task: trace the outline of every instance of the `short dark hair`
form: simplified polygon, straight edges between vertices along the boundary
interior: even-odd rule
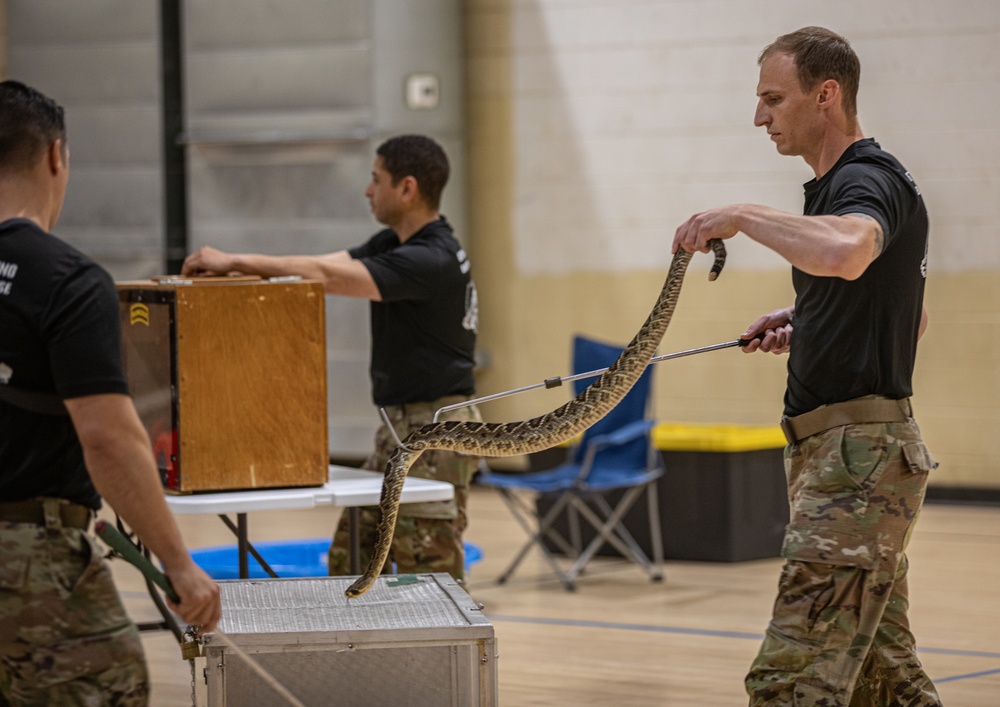
[[[418,135],[402,135],[388,139],[377,148],[376,154],[381,157],[383,167],[390,175],[394,184],[404,177],[412,176],[418,184],[420,192],[427,206],[436,210],[439,206],[442,192],[448,180],[450,168],[446,154],[439,144],[429,137]]]
[[[847,115],[854,117],[857,113],[857,98],[861,70],[859,58],[845,38],[825,28],[810,26],[781,36],[762,50],[758,60],[758,66],[774,54],[790,54],[794,59],[802,92],[808,92],[823,80],[834,79],[839,83],[842,95],[842,105]]]
[[[66,133],[64,111],[60,105],[38,91],[18,81],[9,80],[0,82],[0,171],[24,172],[31,169],[54,141],[61,140],[65,151]]]

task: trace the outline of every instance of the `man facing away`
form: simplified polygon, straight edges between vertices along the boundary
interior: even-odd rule
[[[810,26],[778,38],[761,52],[755,124],[765,128],[781,155],[802,156],[816,177],[805,184],[804,216],[753,205],[730,205],[694,215],[677,229],[672,248],[706,252],[708,239],[732,237],[740,232],[785,257],[793,266],[795,305],[766,314],[746,329],[745,338],[766,334],[745,349],[790,354],[782,426],[788,439],[785,457],[791,515],[781,552],[785,560],[771,622],[745,682],[751,705],[802,705],[830,707],[897,705],[920,707],[940,704],[935,688],[920,664],[907,618],[906,545],[923,499],[929,471],[936,466],[921,438],[909,402],[917,342],[927,325],[923,299],[928,237],[927,213],[917,184],[897,160],[861,131],[855,110],[861,63],[846,40],[829,30]]]
[[[384,408],[400,440],[412,430],[431,422],[438,408],[464,403],[475,394],[473,374],[478,305],[468,257],[439,209],[440,197],[450,173],[445,151],[430,137],[404,134],[390,139],[378,146],[366,195],[375,218],[386,227],[359,246],[323,255],[281,256],[224,253],[206,246],[186,258],[181,274],[252,274],[268,277],[293,275],[324,282],[327,294],[364,298],[371,301],[371,375],[374,404]],[[400,573],[447,572],[457,579],[464,579],[464,551],[462,534],[467,524],[467,491],[479,458],[442,450],[425,451],[409,471],[411,476],[443,480],[455,485],[455,498],[449,501],[401,505],[388,562]],[[336,530],[329,555],[330,575],[350,574],[347,514]],[[396,444],[393,432],[383,423],[376,432],[375,449],[362,468],[382,472]],[[360,510],[360,538],[363,562],[368,562],[374,543],[378,509],[371,507]],[[476,406],[466,406],[442,415],[441,419],[480,421]]]
[[[90,259],[51,234],[66,195],[69,160],[63,109],[41,93],[16,81],[0,82],[0,705],[147,704],[150,684],[138,631],[126,614],[98,545],[86,530],[103,497],[159,559],[181,600],[167,603],[187,622],[211,632],[222,614],[218,586],[190,558],[165,500],[149,439],[129,396],[121,360],[118,298],[111,277]]]

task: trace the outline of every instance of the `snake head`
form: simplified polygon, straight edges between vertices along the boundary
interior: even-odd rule
[[[369,590],[373,583],[373,581],[369,581],[366,576],[361,576],[345,590],[345,596],[349,599],[358,598]]]

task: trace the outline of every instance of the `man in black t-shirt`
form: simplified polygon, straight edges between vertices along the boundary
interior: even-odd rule
[[[0,539],[0,704],[146,704],[149,696],[148,676],[138,630],[125,613],[100,548],[86,532],[104,497],[162,563],[181,600],[170,604],[184,620],[206,632],[213,630],[221,614],[219,587],[192,561],[166,503],[149,440],[128,394],[121,361],[118,298],[109,275],[83,254],[49,233],[60,215],[68,178],[69,156],[62,108],[35,90],[15,81],[0,82]]]
[[[903,704],[919,707],[941,704],[933,684],[921,666],[907,621],[906,544],[924,496],[929,471],[936,466],[922,441],[909,402],[917,342],[927,324],[923,301],[928,235],[927,213],[917,185],[898,161],[861,133],[855,110],[861,63],[845,39],[824,28],[808,27],[779,38],[761,52],[755,124],[766,128],[780,154],[801,156],[816,174],[805,186],[805,215],[798,216],[755,205],[733,205],[696,214],[677,229],[672,249],[707,252],[709,240],[730,238],[740,232],[782,255],[792,264],[796,304],[760,317],[742,336],[749,339],[763,332],[745,351],[790,352],[782,427],[789,442],[785,455],[791,513],[782,550],[785,561],[771,623],[745,682],[751,705],[847,706]]]
[[[232,254],[205,247],[187,257],[181,274],[254,274],[266,277],[295,276],[324,281],[326,293],[370,299],[372,345],[370,370],[374,403],[384,408],[399,438],[432,420],[438,408],[468,401],[475,392],[473,374],[478,306],[469,260],[439,208],[440,197],[449,175],[448,159],[439,145],[427,136],[405,135],[389,139],[378,147],[366,193],[375,219],[388,226],[358,247],[318,256],[268,256],[257,254]],[[463,531],[467,524],[467,492],[479,458],[442,450],[425,451],[409,471],[411,476],[443,480],[455,485],[455,497],[452,501],[409,504],[400,506],[389,562],[401,573],[448,572],[458,579],[464,578]],[[346,513],[334,536],[328,560],[331,575],[350,574]],[[362,468],[383,472],[396,443],[394,434],[383,424],[376,433],[375,449]],[[367,563],[374,544],[377,508],[361,509],[360,535],[363,561]],[[442,415],[441,419],[479,421],[476,406],[465,406]]]

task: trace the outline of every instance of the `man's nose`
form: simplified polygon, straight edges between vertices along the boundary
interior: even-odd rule
[[[754,125],[758,127],[766,125],[770,120],[764,107],[762,102],[758,102],[754,118]]]

